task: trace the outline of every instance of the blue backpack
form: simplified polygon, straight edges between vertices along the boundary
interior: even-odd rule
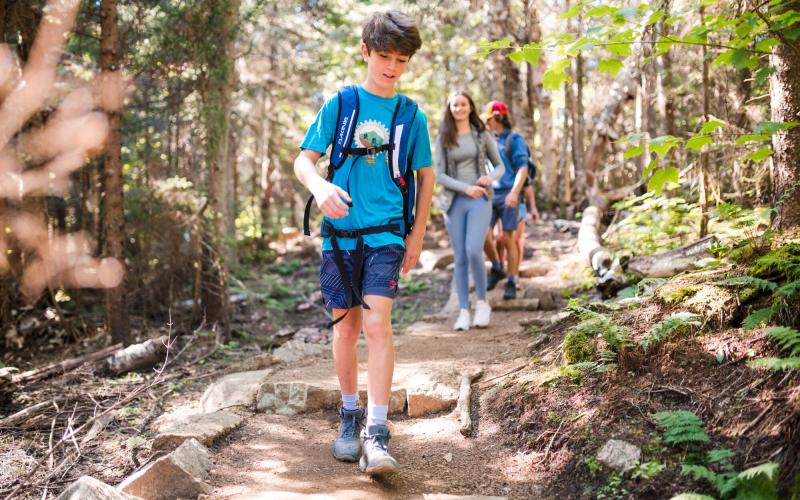
[[[342,167],[350,155],[362,156],[375,155],[381,152],[387,152],[388,174],[403,196],[403,220],[389,220],[384,224],[365,228],[346,230],[337,230],[329,219],[323,222],[321,233],[323,237],[330,237],[336,263],[341,277],[346,289],[348,310],[355,305],[360,305],[369,310],[361,294],[360,272],[363,259],[363,235],[390,232],[404,238],[410,232],[414,222],[414,207],[416,199],[416,181],[414,173],[410,166],[413,160],[409,154],[410,131],[418,108],[416,103],[406,96],[400,94],[394,112],[390,129],[390,139],[387,144],[373,147],[352,147],[359,111],[359,99],[357,86],[347,86],[338,90],[338,104],[337,123],[332,140],[332,148],[326,179],[332,182],[335,171]],[[347,274],[342,253],[338,243],[338,238],[356,238],[357,244],[353,257],[354,269],[352,280],[347,279]],[[310,237],[310,212],[314,199],[312,194],[306,205],[304,215],[304,234]],[[333,325],[345,317],[346,313],[333,321]],[[357,167],[357,162],[351,162],[351,168]]]

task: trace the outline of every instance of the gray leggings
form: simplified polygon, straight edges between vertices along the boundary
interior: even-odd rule
[[[469,284],[468,273],[471,268],[474,283],[478,300],[486,300],[486,275],[483,251],[484,240],[488,230],[492,212],[491,203],[485,198],[473,199],[463,194],[457,194],[445,216],[445,220],[454,254],[456,288],[461,309],[469,309]]]

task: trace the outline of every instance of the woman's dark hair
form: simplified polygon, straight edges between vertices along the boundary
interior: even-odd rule
[[[457,146],[458,137],[457,126],[450,110],[450,103],[457,97],[462,96],[466,98],[470,107],[469,120],[471,127],[481,133],[486,130],[485,125],[478,115],[473,101],[470,95],[463,91],[456,91],[449,96],[446,102],[444,116],[440,126],[439,133],[441,144],[445,147],[449,148]]]
[[[362,32],[362,39],[370,53],[374,50],[381,51],[394,52],[411,57],[421,47],[422,43],[418,29],[414,21],[406,15],[396,10],[391,10],[384,12],[374,12],[365,21]]]

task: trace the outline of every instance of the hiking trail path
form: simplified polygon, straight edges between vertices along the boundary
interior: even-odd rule
[[[276,413],[246,412],[243,424],[214,447],[212,472],[207,481],[214,489],[207,498],[242,499],[342,498],[353,499],[398,498],[446,499],[451,498],[542,498],[543,487],[538,485],[533,464],[544,459],[541,453],[528,454],[512,449],[499,438],[504,422],[489,415],[486,406],[492,394],[519,376],[541,381],[559,367],[561,354],[560,340],[542,339],[537,342],[526,325],[532,323],[547,324],[560,314],[558,310],[500,310],[495,306],[501,302],[502,286],[498,286],[488,297],[495,308],[490,328],[456,332],[451,329],[455,314],[447,314],[447,307],[438,315],[428,317],[395,334],[396,362],[393,389],[398,391],[394,402],[402,412],[390,414],[391,450],[402,466],[399,474],[375,480],[360,472],[356,463],[339,462],[332,457],[332,444],[338,431],[338,418],[334,408],[338,403],[338,388],[329,347],[320,353],[274,369],[268,379],[278,387],[301,387],[306,399],[316,398],[323,409],[295,412],[289,404]],[[561,296],[564,290],[575,286],[570,281],[582,267],[573,235],[558,232],[550,224],[531,227],[526,241],[534,255],[525,262],[536,267],[535,276],[521,279],[519,297],[535,295],[543,291]],[[458,397],[460,374],[483,368],[483,376],[472,385],[473,432],[468,438],[461,435],[453,403],[439,411],[437,398]],[[362,337],[358,345],[360,368],[360,390],[365,390],[366,346]],[[424,394],[413,407],[403,403],[404,392]],[[520,309],[530,309],[530,299],[520,299]],[[529,364],[534,353],[539,361],[536,367]],[[409,413],[432,413],[412,417]]]

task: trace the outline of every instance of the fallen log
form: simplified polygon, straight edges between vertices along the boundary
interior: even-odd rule
[[[462,375],[458,400],[456,408],[459,414],[460,432],[463,436],[467,436],[471,434],[472,430],[472,418],[470,413],[471,391],[471,384],[482,376],[484,370],[480,369],[469,373],[465,373]]]
[[[120,375],[128,372],[145,370],[153,367],[159,363],[165,360],[167,354],[169,338],[167,336],[164,336],[129,346],[115,353],[102,362],[99,370],[104,373],[110,373],[114,375]]]
[[[594,205],[588,207],[584,210],[581,224],[578,235],[578,247],[580,255],[589,262],[594,272],[599,276],[603,276],[611,267],[613,260],[611,253],[602,246],[599,231],[603,210],[599,207]]]
[[[0,420],[0,428],[13,428],[48,409],[54,404],[62,401],[66,398],[58,397],[53,399],[35,404],[19,411]]]
[[[20,373],[13,376],[12,380],[14,384],[23,385],[43,379],[55,375],[67,372],[77,368],[84,364],[100,360],[109,356],[119,350],[123,346],[120,344],[115,344],[99,351],[67,359],[60,362],[51,364],[41,368]]]
[[[681,272],[697,268],[697,262],[704,258],[714,258],[708,249],[718,240],[713,234],[692,243],[670,250],[646,256],[634,257],[629,260],[627,264],[626,272],[649,278],[669,278]]]

